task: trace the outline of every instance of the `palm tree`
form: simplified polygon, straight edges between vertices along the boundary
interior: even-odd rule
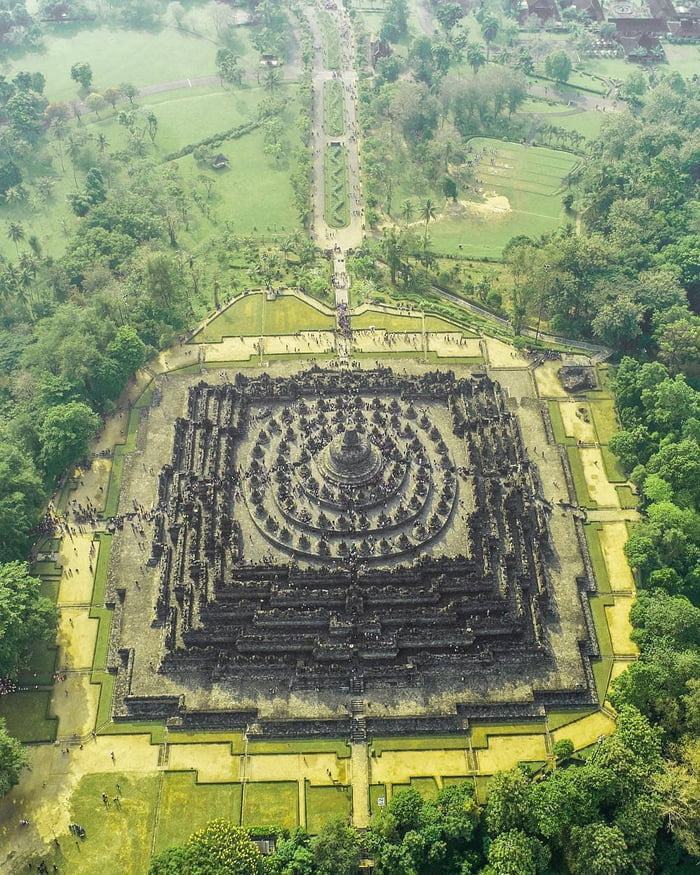
[[[100,153],[104,153],[105,149],[110,145],[104,133],[98,133],[96,140],[97,148]]]
[[[43,199],[47,200],[52,197],[53,192],[56,182],[51,176],[42,176],[37,179],[35,183],[35,187]]]
[[[498,19],[491,15],[487,15],[483,20],[481,26],[481,31],[487,48],[486,61],[488,61],[490,54],[490,46],[498,33],[499,29],[499,24]]]
[[[15,245],[17,252],[18,257],[19,255],[19,242],[25,239],[25,230],[22,224],[17,222],[8,222],[7,231],[7,238],[11,240]]]
[[[401,216],[407,225],[413,217],[414,213],[414,205],[410,199],[407,199],[403,204],[401,210]]]
[[[427,199],[421,209],[421,218],[425,223],[423,246],[424,250],[427,245],[427,239],[428,225],[430,220],[436,220],[436,213],[435,206],[431,199]]]
[[[467,61],[473,72],[476,75],[481,67],[485,65],[486,61],[486,57],[480,44],[476,43],[471,43],[467,46],[466,57]]]
[[[25,199],[27,194],[26,190],[22,184],[20,184],[7,188],[4,195],[7,205],[19,203]]]

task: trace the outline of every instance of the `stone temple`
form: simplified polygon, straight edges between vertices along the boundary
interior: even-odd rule
[[[110,586],[115,608],[110,655],[116,677],[113,718],[167,717],[173,726],[256,727],[260,733],[345,734],[349,697],[367,700],[369,728],[376,731],[458,731],[468,717],[539,715],[547,705],[586,705],[596,702],[590,660],[598,654],[586,593],[594,587],[577,509],[570,502],[548,499],[542,477],[566,480],[568,472],[556,445],[544,449],[551,435],[538,402],[506,389],[488,375],[424,370],[410,374],[379,367],[372,370],[332,371],[315,368],[292,375],[240,374],[218,385],[170,376],[143,421],[123,500],[143,507],[149,481],[156,487],[144,539],[126,527],[117,533]],[[125,568],[133,569],[134,585],[124,586]]]

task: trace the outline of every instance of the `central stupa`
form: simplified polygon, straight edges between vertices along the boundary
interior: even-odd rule
[[[364,485],[374,478],[382,467],[382,454],[354,425],[349,425],[342,434],[338,435],[323,448],[318,457],[318,468],[325,478],[337,485],[357,487]]]

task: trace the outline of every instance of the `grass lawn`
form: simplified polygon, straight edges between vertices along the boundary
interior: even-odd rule
[[[639,498],[628,485],[620,485],[616,487],[616,490],[621,509],[637,509],[639,505]]]
[[[607,478],[611,483],[626,483],[627,477],[619,459],[607,446],[601,446],[601,453]]]
[[[330,227],[337,228],[347,227],[350,219],[349,204],[348,158],[345,146],[330,146],[325,150],[324,161],[324,208],[325,220]]]
[[[250,741],[248,747],[249,754],[278,754],[301,753],[332,753],[340,759],[351,757],[351,751],[347,742],[341,740],[327,739],[294,739],[287,741],[276,741],[270,740]]]
[[[386,803],[386,786],[383,784],[372,784],[369,788],[370,812],[371,816],[377,814]],[[379,803],[379,799],[383,799],[384,801],[381,806]]]
[[[182,843],[187,835],[203,827],[213,818],[224,818],[239,825],[241,814],[242,785],[230,783],[218,784],[196,784],[195,772],[164,772],[155,844],[156,854],[167,847]]]
[[[160,156],[174,151],[191,142],[195,142],[222,131],[254,120],[257,116],[257,106],[264,93],[260,87],[247,87],[229,91],[215,85],[201,88],[187,88],[155,94],[138,100],[138,105],[144,113],[153,112],[158,120],[158,129],[155,140],[156,150]],[[110,107],[100,111],[100,119],[93,111],[83,116],[83,127],[89,134],[105,134],[112,150],[126,148],[129,136],[124,126],[118,124],[116,113]],[[117,112],[124,107],[118,104]]]
[[[289,178],[289,165],[283,160],[277,161],[264,155],[264,135],[262,131],[255,131],[238,139],[224,142],[218,150],[228,158],[230,163],[228,168],[217,172],[210,205],[214,217],[220,225],[224,222],[230,223],[238,234],[259,235],[288,232],[299,228],[299,222],[293,199],[293,194]],[[192,186],[203,172],[190,154],[172,163],[179,167],[184,180]],[[222,124],[222,130],[226,128],[227,124]]]
[[[10,79],[20,70],[39,71],[46,77],[45,95],[52,101],[71,101],[79,96],[78,86],[70,77],[71,66],[77,61],[90,63],[93,73],[92,90],[100,91],[127,81],[138,87],[216,74],[215,56],[217,48],[209,40],[171,28],[163,28],[157,31],[102,27],[76,29],[59,25],[49,29],[43,41],[44,47],[42,51],[28,53],[9,61],[3,71]]]
[[[547,725],[550,731],[556,730],[586,717],[595,712],[590,708],[588,709],[573,709],[569,711],[550,712],[547,716]]]
[[[345,131],[345,106],[343,86],[339,80],[332,80],[324,83],[323,91],[324,131],[327,137],[338,137],[344,135]]]
[[[607,444],[612,436],[618,432],[619,428],[614,403],[612,399],[601,399],[590,404],[590,409],[596,431],[598,442],[602,444]]]
[[[566,446],[567,455],[574,483],[575,490],[578,502],[581,506],[592,509],[596,509],[598,505],[596,501],[591,498],[585,476],[581,457],[576,446]]]
[[[621,58],[582,57],[577,64],[579,70],[593,73],[597,75],[619,80],[624,81],[633,72],[641,68],[637,65]]]
[[[234,303],[218,316],[193,338],[194,342],[218,342],[228,336],[259,336],[263,333],[276,336],[293,334],[298,331],[307,330],[333,330],[335,323],[334,317],[325,315],[315,308],[293,296],[278,298],[274,301],[264,301],[264,325],[262,324],[263,314],[263,293],[254,293],[239,297]]]
[[[340,818],[347,821],[351,813],[352,795],[350,787],[337,785],[329,787],[325,786],[314,787],[307,784],[306,791],[306,805],[307,827],[308,833],[317,834],[325,823],[331,819]]]
[[[35,642],[32,646],[28,664],[20,670],[18,678],[21,685],[38,685],[52,684],[56,665],[57,651],[57,646],[48,646],[43,642]]]
[[[294,782],[255,782],[246,784],[243,797],[243,812],[242,819],[245,826],[273,824],[293,829],[298,823],[298,784]]]
[[[402,737],[378,737],[372,740],[372,748],[379,757],[383,751],[418,750],[458,750],[466,748],[468,744],[466,734],[448,736],[412,737],[408,736]]]
[[[551,123],[559,127],[572,131],[576,131],[589,139],[594,139],[599,135],[605,114],[590,110],[567,116],[555,117],[551,119]]]
[[[56,737],[58,719],[48,716],[51,694],[51,690],[28,690],[7,695],[0,698],[0,716],[6,720],[8,733],[25,743],[42,742],[53,742]]]
[[[596,578],[598,593],[607,594],[611,592],[611,586],[607,567],[602,550],[599,537],[601,526],[594,524],[585,524],[584,530],[588,547]]]
[[[323,50],[325,65],[328,70],[335,70],[340,68],[342,60],[342,50],[340,36],[334,18],[326,11],[322,9],[318,11],[317,17],[323,33]]]
[[[86,831],[86,840],[78,841],[68,833],[59,835],[60,848],[51,847],[51,853],[43,858],[50,868],[54,862],[60,872],[70,872],[76,875],[134,875],[146,871],[145,862],[150,859],[152,838],[155,822],[160,774],[144,775],[133,773],[110,772],[87,775],[80,780],[71,798],[70,821],[81,825]],[[117,793],[116,783],[121,787],[121,799],[119,807],[110,801],[108,808],[102,803],[102,793],[106,793],[111,800]],[[181,831],[182,840],[190,834],[186,824]]]
[[[418,777],[410,779],[410,787],[420,793],[425,799],[433,799],[437,796],[438,790],[437,784],[434,778],[430,777]]]
[[[504,246],[513,235],[524,234],[534,237],[556,228],[564,222],[566,216],[560,200],[564,192],[564,179],[577,163],[575,155],[542,147],[533,147],[487,138],[474,138],[469,143],[475,151],[482,151],[484,147],[495,149],[494,164],[490,164],[490,158],[483,159],[477,172],[482,191],[478,201],[460,201],[459,209],[447,207],[430,226],[429,232],[435,251],[443,253],[499,257]]]
[[[691,44],[683,45],[674,45],[666,42],[663,47],[668,61],[668,65],[671,71],[679,72],[683,77],[690,77],[698,73],[700,69],[700,46]]]

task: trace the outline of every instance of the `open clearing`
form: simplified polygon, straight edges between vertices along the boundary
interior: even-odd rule
[[[526,234],[533,237],[554,229],[567,220],[560,200],[565,190],[564,180],[578,162],[575,155],[542,147],[533,147],[487,138],[475,138],[469,141],[473,151],[484,154],[475,176],[480,193],[477,200],[461,200],[456,204],[448,202],[436,221],[430,225],[429,232],[435,250],[441,253],[498,257],[510,238],[519,234]]]

